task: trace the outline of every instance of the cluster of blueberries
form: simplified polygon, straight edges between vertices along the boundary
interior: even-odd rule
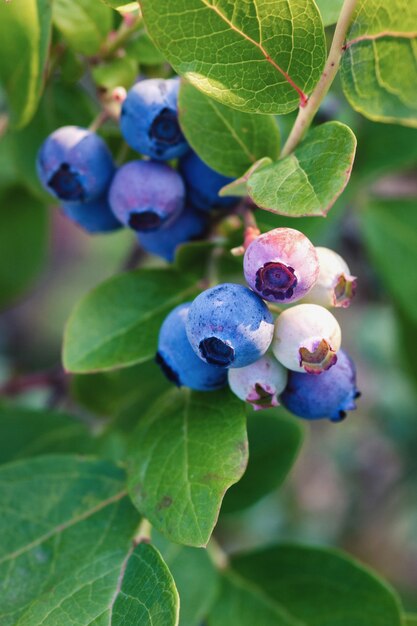
[[[234,393],[257,410],[277,406],[280,400],[285,407],[298,416],[310,419],[328,418],[333,421],[343,421],[347,411],[355,408],[355,400],[358,396],[354,363],[341,349],[341,329],[336,319],[327,307],[337,306],[348,307],[355,290],[356,282],[345,262],[338,254],[327,248],[315,248],[301,232],[288,228],[277,228],[254,239],[247,248],[244,257],[244,275],[249,287],[230,283],[220,284],[201,293],[193,302],[180,305],[167,316],[160,330],[157,360],[170,380],[177,384],[200,390],[218,389],[228,383]],[[302,303],[288,308],[278,314],[275,322],[266,302],[288,304],[302,299]]]
[[[357,284],[344,260],[331,249],[315,247],[304,234],[291,228],[276,228],[253,239],[246,247],[243,262],[244,275],[248,286],[226,283],[205,290],[194,301],[177,306],[167,317],[160,330],[156,360],[169,379],[176,384],[201,391],[216,390],[228,384],[234,393],[258,410],[282,404],[296,415],[309,419],[327,418],[340,422],[352,408],[358,395],[354,363],[341,348],[341,332],[339,324],[328,308],[349,306]],[[128,145],[149,159],[131,161],[116,169],[111,154],[103,140],[93,132],[72,125],[58,129],[45,140],[38,154],[37,166],[39,178],[46,189],[58,198],[66,215],[90,232],[107,232],[126,226],[136,231],[141,247],[172,262],[177,245],[205,235],[210,211],[214,208],[226,208],[235,204],[236,198],[219,198],[218,191],[232,180],[212,170],[190,149],[180,129],[177,108],[179,79],[153,79],[140,81],[129,91],[121,109],[120,124],[121,132]],[[266,303],[290,305],[297,301],[302,302],[279,312],[276,321]],[[178,159],[178,170],[163,162]]]
[[[90,130],[74,126],[67,126],[57,129],[45,141],[38,152],[37,169],[41,184],[59,200],[63,211],[70,218],[90,233],[109,232],[125,226],[136,231],[141,248],[172,262],[177,245],[203,237],[207,231],[210,210],[232,206],[237,201],[234,197],[220,198],[217,192],[232,180],[212,170],[189,148],[179,126],[177,106],[179,78],[142,80],[134,85],[123,102],[120,118],[120,130],[127,144],[149,160],[133,160],[116,169],[111,153],[102,138]],[[164,162],[179,159],[178,170]]]

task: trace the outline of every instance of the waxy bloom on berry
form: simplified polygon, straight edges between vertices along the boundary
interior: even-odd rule
[[[272,340],[273,332],[273,318],[265,303],[254,293],[244,286],[230,283],[224,283],[205,291],[198,296],[191,305],[186,326],[187,335],[194,350],[199,357],[208,363],[219,366],[237,368],[246,366],[258,360],[268,349]]]
[[[344,351],[339,350],[337,363],[329,370],[324,372],[318,377],[305,375],[297,372],[289,372],[288,383],[286,388],[280,399],[284,406],[293,413],[303,418],[312,420],[323,418],[328,418],[335,422],[343,420],[346,416],[346,412],[356,408],[355,399],[361,396],[356,387],[356,373],[354,363]]]
[[[185,325],[191,303],[186,303],[178,306],[166,317],[160,329],[156,361],[170,381],[179,386],[186,386],[195,390],[208,391],[224,387],[227,381],[227,370],[205,363],[195,354],[188,341],[185,329]]]
[[[298,300],[307,294],[316,282],[319,272],[319,266],[316,252],[314,247],[307,237],[300,232],[290,228],[277,228],[259,236],[250,244],[245,253],[244,260],[244,272],[246,280],[250,287],[264,299],[273,302],[289,303]]]
[[[318,257],[320,268],[319,276],[315,284],[306,297],[304,301],[328,307],[342,307],[347,308],[355,294],[357,285],[356,277],[352,276],[348,266],[342,257],[332,250],[324,247],[317,247],[316,250]]]
[[[259,410],[279,406],[278,397],[285,388],[287,381],[287,370],[271,356],[265,355],[254,363],[242,368],[228,369],[228,376],[229,385],[234,394],[241,399],[251,404],[255,410]]]
[[[275,330],[272,348],[274,355],[284,366],[291,370],[303,372],[310,374],[318,374],[332,367],[337,361],[337,353],[341,344],[341,330],[336,318],[325,308],[317,305],[309,304],[301,304],[293,307],[280,314],[275,323]]]

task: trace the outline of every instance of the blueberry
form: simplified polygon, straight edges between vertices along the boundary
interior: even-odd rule
[[[54,131],[43,143],[38,153],[37,162],[37,170],[40,181],[46,190],[61,200],[67,202],[86,202],[96,199],[104,193],[110,182],[114,172],[114,166],[111,154],[103,140],[96,134],[86,129],[74,126],[65,126]]]
[[[191,303],[186,303],[178,306],[167,316],[162,325],[160,330],[156,360],[169,380],[179,386],[186,386],[198,391],[209,391],[224,387],[227,381],[227,371],[223,369],[205,363],[197,357],[190,345],[185,330],[185,325]]]
[[[319,273],[319,266],[316,252],[314,246],[304,234],[291,228],[277,228],[257,237],[247,248],[244,258],[244,272],[246,280],[251,288],[267,301],[288,303],[298,300],[308,293],[315,283]]]
[[[228,369],[228,379],[229,385],[233,393],[241,399],[251,404],[255,410],[259,410],[279,406],[278,397],[285,388],[287,381],[287,370],[271,356],[266,355],[248,366],[240,368]]]
[[[178,78],[168,79],[151,79],[140,81],[130,89],[123,103],[120,121],[121,132],[127,143],[135,150],[156,160],[169,160],[177,158],[184,154],[189,148],[180,128],[178,121],[177,101],[180,82]]]
[[[110,187],[109,198],[110,205],[114,214],[121,223],[139,232],[155,231],[180,214],[184,207],[185,195],[184,184],[179,174],[167,165],[161,163],[149,161],[131,161],[120,168],[117,172]]]
[[[116,218],[110,208],[106,194],[96,199],[88,202],[80,203],[62,203],[62,209],[65,215],[80,226],[89,233],[101,233],[110,232],[119,229],[122,225]]]
[[[259,297],[247,288],[241,285],[229,283],[225,283],[209,289],[200,294],[193,302],[190,309],[186,329],[189,340],[196,354],[206,362],[217,366],[239,368],[250,364],[259,359],[267,350],[272,340],[273,330],[272,316],[265,304]]]
[[[202,237],[206,231],[207,227],[207,220],[205,214],[195,210],[191,207],[186,207],[176,219],[165,226],[154,232],[140,233],[138,236],[139,243],[146,251],[161,257],[169,262],[173,261],[177,246],[183,243]]]
[[[342,257],[332,250],[324,247],[317,247],[316,250],[319,262],[320,270],[318,278],[315,284],[304,301],[328,307],[340,307],[347,308],[350,304],[356,292],[357,281],[355,277],[351,275],[348,266]]]
[[[337,361],[337,355],[341,342],[341,330],[336,318],[326,309],[320,306],[312,304],[300,304],[286,310],[279,315],[275,323],[275,331],[272,349],[275,356],[284,366],[291,370],[303,372],[310,374],[319,374],[333,366]]]
[[[222,187],[233,181],[234,179],[222,175],[212,169],[207,165],[193,152],[189,152],[180,161],[180,170],[186,183],[187,191],[187,196],[191,204],[197,208],[204,211],[209,211],[216,207],[221,208],[225,208],[233,206],[239,198],[232,197],[220,197],[218,193]]]
[[[284,406],[293,413],[306,419],[313,419],[328,418],[335,422],[343,420],[346,416],[346,412],[356,408],[355,399],[360,396],[356,386],[356,373],[354,365],[350,358],[344,351],[340,349],[337,362],[331,369],[323,373],[318,377],[305,375],[297,372],[289,372],[288,384],[280,399]]]

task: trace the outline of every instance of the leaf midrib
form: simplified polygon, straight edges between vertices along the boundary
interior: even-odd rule
[[[128,495],[126,490],[122,490],[91,508],[85,511],[79,515],[58,525],[46,533],[45,533],[36,539],[15,551],[6,555],[0,559],[0,564],[19,557],[23,554],[29,551],[58,534],[63,532],[69,528],[87,519],[108,506],[122,499]]]

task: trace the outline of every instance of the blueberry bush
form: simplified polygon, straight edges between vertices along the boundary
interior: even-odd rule
[[[381,517],[391,513],[384,488],[397,489],[396,480],[389,437],[411,462],[401,470],[415,479],[415,346],[417,338],[417,193],[414,174],[417,163],[417,3],[401,0],[0,0],[0,304],[4,312],[0,319],[0,626],[410,626],[417,623],[417,603],[411,590],[416,579],[417,545],[393,549]],[[318,512],[323,500],[330,503],[314,532],[302,505],[303,497]],[[405,517],[417,516],[417,504],[407,484]],[[371,484],[370,469],[357,469],[361,454],[376,461]],[[382,403],[397,384],[397,414]],[[303,458],[321,458],[323,481]],[[335,447],[343,468],[331,482],[335,455]],[[365,499],[369,531],[360,535]],[[378,535],[379,543],[372,557],[365,551]],[[409,568],[396,563],[409,556]],[[347,490],[358,495],[346,501]]]

